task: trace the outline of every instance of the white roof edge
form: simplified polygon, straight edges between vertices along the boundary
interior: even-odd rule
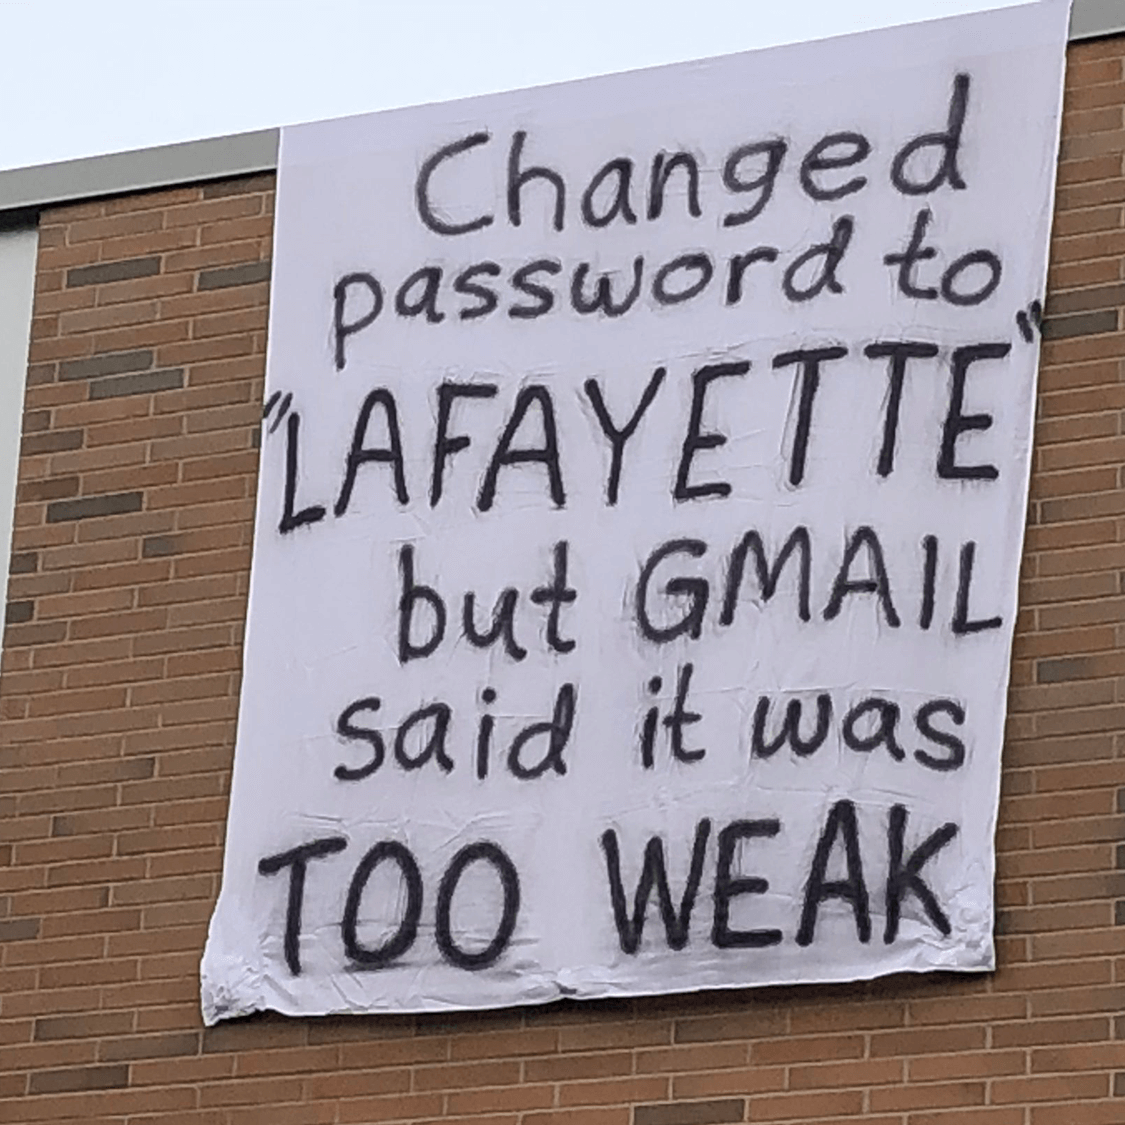
[[[85,199],[272,171],[276,169],[279,129],[270,129],[34,166],[0,172],[0,212],[28,210]]]
[[[1074,0],[1072,11],[1069,37],[1072,42],[1081,40],[1125,34],[1125,4],[1120,0]]]
[[[42,207],[80,200],[235,177],[276,170],[280,129],[269,129],[17,169],[0,171],[0,226],[6,214],[36,211]],[[1120,0],[1074,0],[1069,37],[1071,42],[1125,34],[1125,4]]]

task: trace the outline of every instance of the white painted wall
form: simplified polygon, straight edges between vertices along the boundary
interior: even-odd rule
[[[35,228],[0,231],[0,620],[6,605],[23,402],[27,368],[38,234]]]

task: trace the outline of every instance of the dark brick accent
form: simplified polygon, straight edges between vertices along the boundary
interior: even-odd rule
[[[155,759],[151,757],[129,757],[118,759],[105,770],[105,780],[110,780],[110,773],[114,782],[145,780],[151,779],[155,772]]]
[[[112,1034],[119,1034],[133,1022],[129,1012],[107,1011],[87,1011],[80,1013],[37,1017],[34,1021],[33,1039],[37,1042],[70,1039],[93,1039]]]
[[[184,384],[183,368],[173,368],[105,378],[92,381],[89,388],[89,399],[96,400],[157,392],[182,388]]]
[[[21,456],[77,450],[82,447],[84,440],[83,430],[77,429],[28,435],[22,439],[20,449]]]
[[[48,523],[52,523],[132,513],[141,511],[143,498],[141,492],[110,494],[56,502],[48,505],[46,517]]]
[[[674,1027],[674,1042],[678,1044],[722,1041],[769,1033],[784,1034],[784,1023],[779,1022],[776,1011],[765,1007],[748,1005],[744,1013],[677,1020]]]
[[[38,571],[38,552],[32,551],[13,554],[10,560],[9,573],[13,575],[18,574],[30,574]]]
[[[1120,843],[1116,845],[1115,854],[1115,867],[1120,870],[1125,868],[1125,843]]]
[[[15,919],[0,921],[0,941],[15,941],[34,940],[39,936],[40,919],[31,917]]]
[[[146,349],[132,351],[99,355],[88,358],[63,362],[60,366],[59,373],[60,380],[68,380],[99,377],[146,370],[153,364],[153,351]]]
[[[202,1029],[201,1050],[203,1055],[240,1051],[252,1043],[261,1049],[295,1047],[337,1041],[330,1038],[333,1031],[339,1036],[342,1023],[328,1016],[326,1021],[305,1021],[305,1026],[295,1025],[295,1021],[279,1019],[274,1013],[260,1012],[245,1018]],[[380,1028],[387,1034],[412,1034],[417,1025],[412,1017],[388,1015],[380,1018]],[[318,1038],[313,1031],[320,1033],[324,1038]]]
[[[199,1053],[200,1037],[195,1031],[181,1033],[147,1034],[103,1041],[99,1046],[99,1057],[106,1062],[119,1062],[159,1058],[194,1056]]]
[[[1125,304],[1125,283],[1121,283],[1087,289],[1077,290],[1052,295],[1048,300],[1047,311],[1050,317],[1071,313],[1112,308]]]
[[[40,1071],[32,1074],[29,1088],[31,1094],[63,1093],[122,1088],[128,1086],[129,1070],[128,1065],[118,1065],[73,1067]]]
[[[1119,900],[1115,902],[1114,917],[1114,924],[1118,926],[1125,925],[1125,900]]]
[[[1042,330],[1044,338],[1055,339],[1114,332],[1118,329],[1118,314],[1116,309],[1112,309],[1063,317],[1053,316],[1044,321]]]
[[[1125,1071],[1119,1071],[1114,1074],[1113,1085],[1113,1097],[1125,1097]]]
[[[1125,788],[1118,788],[1116,792],[1116,809],[1118,813],[1125,813]]]
[[[43,432],[50,428],[50,410],[27,411],[23,416],[21,429],[24,434]]]
[[[160,258],[153,256],[72,268],[67,271],[66,286],[70,288],[149,277],[158,274],[160,270]]]
[[[1036,666],[1036,678],[1038,683],[1055,683],[1080,679],[1091,674],[1091,662],[1090,657],[1075,657],[1040,660]]]
[[[271,264],[268,260],[239,265],[205,270],[199,274],[197,289],[203,291],[246,285],[269,281]]]
[[[633,1125],[722,1125],[745,1121],[745,1100],[741,1098],[732,1098],[706,1101],[638,1105],[633,1108]]]
[[[178,542],[176,536],[166,535],[147,536],[142,543],[142,558],[156,558],[174,555],[178,553]]]
[[[34,602],[30,600],[8,602],[5,611],[5,624],[22,624],[31,620],[34,612]]]
[[[230,196],[273,191],[275,184],[275,175],[270,173],[241,177],[237,179],[217,181],[204,185],[202,193],[203,199],[223,198]]]

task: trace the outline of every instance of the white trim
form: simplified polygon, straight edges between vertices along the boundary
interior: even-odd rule
[[[273,129],[30,167],[0,172],[0,212],[37,208],[101,196],[116,195],[276,170],[279,130]]]
[[[0,545],[0,621],[6,609],[24,394],[29,350],[38,241],[38,230],[32,227],[0,232],[0,336]]]
[[[1125,34],[1125,3],[1121,0],[1075,0],[1072,11],[1069,37],[1072,42],[1081,40]]]

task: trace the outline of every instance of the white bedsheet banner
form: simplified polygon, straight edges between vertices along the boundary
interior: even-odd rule
[[[539,89],[285,129],[282,138],[260,484],[241,704],[222,887],[202,965],[206,1022],[266,1008],[294,1014],[470,1008],[785,982],[849,981],[902,970],[984,970],[993,966],[993,849],[1009,661],[1024,522],[1068,6],[1046,3]]]

